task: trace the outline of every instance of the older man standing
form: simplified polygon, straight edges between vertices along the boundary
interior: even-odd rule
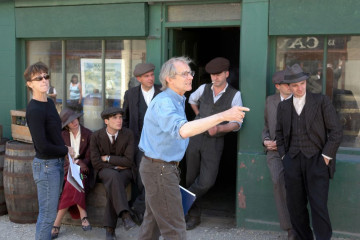
[[[234,107],[229,110],[201,119],[189,122],[187,121],[184,109],[185,107],[185,92],[191,90],[194,73],[189,66],[190,60],[183,57],[177,58],[172,58],[163,64],[160,74],[160,80],[164,91],[157,96],[150,104],[144,118],[144,124],[141,136],[139,147],[144,153],[140,166],[140,172],[146,192],[146,196],[145,200],[146,208],[143,222],[140,229],[139,239],[143,240],[148,239],[158,239],[161,234],[164,239],[186,239],[186,231],[184,215],[182,207],[181,194],[179,188],[179,177],[178,164],[184,156],[190,137],[203,132],[216,125],[224,121],[242,121],[246,113],[242,112],[250,109],[239,107]]]
[[[223,122],[211,128],[207,131],[201,134],[191,137],[189,146],[186,152],[186,161],[187,165],[186,180],[186,185],[188,190],[196,194],[197,199],[190,210],[186,219],[186,227],[188,231],[200,224],[201,209],[198,204],[199,198],[206,194],[210,188],[214,185],[217,177],[219,166],[224,145],[224,135],[229,132],[240,130],[241,122],[231,122]],[[232,87],[226,82],[229,75],[229,69],[230,63],[227,58],[218,57],[211,60],[204,68],[210,75],[212,83],[201,85],[196,91],[192,93],[189,99],[192,108],[196,115],[196,119],[201,119],[228,109],[234,106],[242,106],[241,92]]]
[[[278,104],[282,101],[288,99],[293,95],[288,84],[284,83],[284,71],[278,71],[272,76],[272,81],[278,91],[278,93],[267,97],[264,114],[265,122],[264,128],[262,134],[262,140],[266,150],[267,165],[270,171],[271,177],[273,184],[273,189],[276,206],[280,224],[280,227],[284,230],[288,232],[288,240],[294,240],[296,239],[294,231],[292,229],[289,212],[287,206],[283,164],[277,150],[275,133],[276,129],[276,116]]]
[[[143,155],[143,152],[139,150],[138,146],[143,125],[144,117],[151,100],[160,92],[160,86],[154,84],[155,79],[154,72],[155,66],[150,63],[140,63],[135,66],[134,75],[140,83],[141,85],[132,88],[126,91],[124,97],[124,105],[123,103],[124,114],[123,125],[133,131],[135,139],[134,141],[135,147],[135,162],[137,170],[136,182],[139,191],[139,195],[136,198],[132,206],[135,215],[138,223],[141,224],[145,210],[145,190],[139,172],[140,162]]]
[[[305,240],[309,240],[313,239],[313,233],[310,227],[309,214],[307,208],[308,201],[310,202],[313,229],[317,239],[326,240],[330,239],[332,235],[332,229],[327,206],[329,183],[329,178],[332,178],[335,170],[335,159],[337,151],[342,139],[342,130],[335,110],[329,98],[321,94],[315,94],[306,91],[306,82],[308,75],[304,73],[299,65],[296,64],[291,67],[286,68],[285,73],[284,82],[289,84],[290,89],[293,93],[293,97],[279,103],[277,111],[276,143],[279,154],[283,162],[285,173],[285,181],[287,200],[287,205],[289,210],[291,222],[298,239]]]

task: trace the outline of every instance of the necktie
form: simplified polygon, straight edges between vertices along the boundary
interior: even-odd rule
[[[116,140],[114,135],[112,135],[112,145],[114,145]]]

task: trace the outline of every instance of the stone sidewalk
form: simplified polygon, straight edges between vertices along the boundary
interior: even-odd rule
[[[214,218],[204,218],[201,225],[193,230],[187,232],[187,239],[190,240],[286,240],[287,236],[285,232],[261,231],[247,230],[240,228],[236,228],[230,224],[227,223],[228,219]],[[35,224],[17,224],[10,221],[8,215],[0,216],[0,239],[9,240],[25,240],[34,239],[35,229]],[[98,228],[94,227],[92,231],[86,232],[83,231],[80,226],[66,225],[62,225],[58,239],[75,240],[82,240],[89,239],[94,240],[101,239],[105,239],[105,230],[102,228]],[[118,226],[116,232],[118,239],[127,240],[136,240],[137,238],[139,226],[126,232],[122,226]],[[344,238],[332,238],[335,240],[349,240]]]

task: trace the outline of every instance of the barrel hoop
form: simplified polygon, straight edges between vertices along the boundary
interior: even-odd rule
[[[32,199],[37,198],[37,194],[10,194],[4,193],[6,199]]]
[[[34,150],[34,145],[29,143],[20,143],[17,141],[8,141],[6,144],[6,149],[21,150]],[[14,144],[14,142],[18,143],[19,144]]]
[[[16,173],[5,171],[3,171],[3,175],[5,176],[14,177],[33,177],[33,174],[31,173]]]
[[[35,156],[35,154],[32,156],[15,156],[7,155],[6,153],[5,158],[5,160],[18,160],[29,161],[33,161],[33,160]]]
[[[33,216],[38,214],[38,212],[15,212],[11,210],[8,209],[9,216],[10,215],[22,217],[20,216],[28,216],[33,217]]]

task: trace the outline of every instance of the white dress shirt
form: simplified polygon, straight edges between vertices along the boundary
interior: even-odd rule
[[[149,91],[145,91],[142,87],[141,85],[141,90],[144,98],[147,105],[148,107],[154,95],[155,89],[154,91],[154,86],[152,86],[152,87]]]
[[[293,100],[293,104],[298,115],[300,115],[305,104],[306,94],[306,92],[302,97],[298,98],[294,96]]]
[[[70,140],[71,146],[74,150],[74,154],[75,158],[79,156],[80,144],[81,135],[80,126],[79,127],[78,132],[76,136],[74,136],[74,134],[70,131],[69,130],[70,134]]]

